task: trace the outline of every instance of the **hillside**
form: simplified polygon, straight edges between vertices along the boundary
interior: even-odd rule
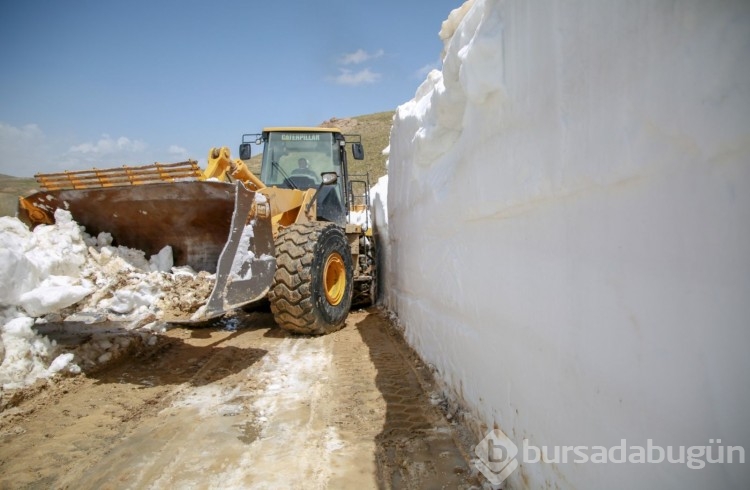
[[[378,113],[347,118],[333,118],[322,123],[322,127],[337,127],[347,134],[357,134],[361,135],[366,157],[361,161],[354,160],[349,152],[350,174],[356,174],[369,173],[370,182],[372,186],[379,178],[387,173],[386,166],[387,157],[381,153],[388,145],[394,110]],[[0,174],[0,216],[15,216],[18,195],[28,196],[39,188],[33,178],[19,178]],[[259,173],[261,159],[262,155],[259,153],[247,162],[253,172]]]
[[[31,178],[19,178],[0,174],[0,216],[14,216],[16,211],[17,204],[19,196],[26,196],[36,191],[38,188],[35,180]]]
[[[338,127],[345,134],[360,134],[365,151],[365,158],[361,161],[354,160],[349,149],[348,159],[351,174],[369,173],[370,181],[373,185],[379,178],[387,173],[386,164],[387,156],[382,154],[382,150],[388,146],[390,131],[394,114],[394,110],[367,115],[341,119],[333,118],[320,125],[324,127]]]

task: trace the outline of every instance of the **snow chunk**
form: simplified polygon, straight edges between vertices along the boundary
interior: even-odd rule
[[[172,247],[167,245],[149,259],[150,269],[151,271],[166,272],[170,271],[174,264]]]
[[[39,272],[40,278],[44,278],[51,275],[78,277],[86,260],[86,246],[80,227],[73,221],[71,213],[65,210],[59,209],[55,213],[56,224],[52,225],[41,225],[36,227],[27,242],[25,254],[27,259],[35,265]]]
[[[93,290],[93,286],[90,282],[71,277],[51,275],[42,281],[40,285],[32,290],[21,294],[18,303],[29,315],[36,317],[51,313],[72,305],[89,295]]]
[[[0,304],[16,304],[23,292],[33,289],[38,282],[39,272],[36,266],[24,255],[24,250],[32,235],[30,231],[17,219],[6,217],[0,217],[0,275],[3,279],[0,283]]]
[[[74,353],[65,353],[58,356],[54,359],[50,365],[47,370],[48,374],[54,374],[61,371],[66,368],[70,366],[74,357]]]

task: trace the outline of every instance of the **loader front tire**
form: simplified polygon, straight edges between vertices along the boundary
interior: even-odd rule
[[[353,266],[350,248],[344,231],[333,223],[314,222],[293,225],[281,231],[275,242],[277,267],[269,295],[271,309],[278,326],[295,333],[318,335],[330,333],[343,327],[351,305],[353,286]]]

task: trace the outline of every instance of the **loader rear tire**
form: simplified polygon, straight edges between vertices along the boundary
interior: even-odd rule
[[[275,242],[277,267],[269,295],[271,309],[278,326],[295,333],[318,335],[330,333],[343,327],[351,305],[353,286],[353,265],[350,248],[344,231],[333,223],[314,222],[303,224],[295,224],[281,231]]]

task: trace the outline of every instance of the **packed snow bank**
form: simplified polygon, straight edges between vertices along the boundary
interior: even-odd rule
[[[389,246],[390,240],[388,229],[388,209],[387,205],[388,179],[387,173],[372,187],[370,192],[372,213],[373,231],[376,242],[376,249],[378,252],[378,262],[377,279],[379,285],[390,275],[388,262],[385,259],[385,253],[384,249]],[[382,286],[379,286],[379,295],[378,302],[383,302]]]
[[[80,367],[107,361],[127,347],[131,340],[124,338],[112,340],[98,336],[75,354],[61,351],[53,342],[35,332],[34,325],[52,321],[91,322],[110,321],[130,322],[125,327],[132,329],[138,328],[150,334],[164,329],[161,318],[190,315],[205,301],[213,286],[213,276],[204,272],[196,273],[187,267],[173,268],[171,247],[166,247],[148,260],[142,251],[112,246],[112,237],[105,232],[94,238],[86,234],[66,210],[55,211],[55,224],[38,226],[32,232],[16,218],[0,217],[0,309],[0,386],[4,389],[17,388],[64,370],[79,372]],[[152,343],[153,335],[145,340]]]
[[[391,134],[387,202],[375,219],[380,237],[385,236],[385,301],[405,325],[407,338],[487,428],[499,427],[520,447],[525,438],[531,446],[616,446],[625,438],[629,446],[707,446],[716,441],[750,450],[750,386],[744,378],[750,370],[750,328],[750,63],[750,13],[747,2],[571,2],[475,1],[454,12],[442,28],[445,50],[442,72],[432,71],[411,100],[399,107]],[[683,464],[524,464],[509,477],[515,487],[569,486],[575,488],[739,487],[750,480],[747,464],[708,464],[698,471]]]

